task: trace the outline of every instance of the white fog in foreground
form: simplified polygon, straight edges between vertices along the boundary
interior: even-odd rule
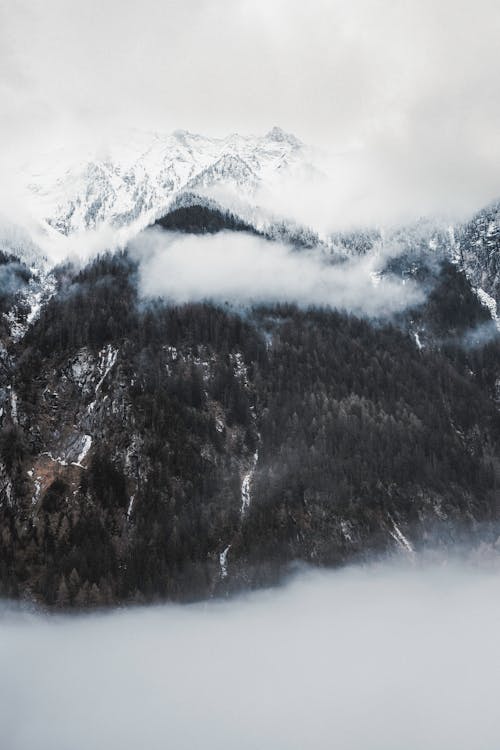
[[[359,314],[374,315],[390,314],[422,301],[424,296],[415,283],[409,281],[402,283],[395,278],[378,278],[377,271],[382,258],[371,256],[354,260],[338,265],[329,265],[319,252],[296,251],[280,243],[271,242],[243,233],[222,233],[202,236],[184,235],[169,236],[160,230],[148,230],[131,242],[131,251],[140,261],[141,292],[146,296],[161,296],[178,303],[202,301],[231,302],[235,304],[288,302],[306,306],[331,306]]]
[[[0,746],[9,750],[197,750],[330,750],[335,747],[344,750],[497,750],[499,741],[498,680],[500,672],[500,574],[451,564],[429,567],[389,564],[339,572],[309,572],[282,588],[222,603],[150,608],[81,617],[45,617],[5,613],[0,620]]]

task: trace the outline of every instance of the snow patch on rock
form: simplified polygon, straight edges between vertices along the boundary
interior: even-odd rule
[[[480,288],[476,288],[475,291],[479,299],[484,306],[489,310],[491,317],[495,323],[498,330],[500,330],[500,321],[497,312],[497,303],[484,289]]]
[[[258,461],[258,451],[256,451],[253,456],[251,466],[249,470],[243,477],[241,488],[241,515],[244,515],[250,505],[251,499],[251,484]]]
[[[230,544],[219,554],[220,575],[221,579],[226,578],[228,574],[227,561],[227,557],[231,546]]]
[[[415,551],[412,544],[404,535],[394,520],[390,519],[393,525],[393,529],[388,532],[400,548],[411,555],[413,555]]]
[[[75,462],[72,464],[81,468],[85,468],[82,464],[88,453],[92,445],[92,438],[89,434],[85,434],[82,439],[81,450]]]

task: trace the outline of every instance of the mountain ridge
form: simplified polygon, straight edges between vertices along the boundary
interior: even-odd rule
[[[324,237],[299,223],[231,208],[203,191],[227,176],[248,197],[259,180],[282,169],[302,166],[302,144],[277,128],[258,141],[232,136],[213,148],[207,158],[205,138],[181,131],[172,136],[179,160],[173,173],[157,165],[154,180],[142,166],[123,172],[106,159],[77,175],[76,187],[85,191],[71,213],[62,202],[60,238],[70,237],[80,224],[104,219],[152,224],[143,235],[168,243],[216,241],[222,231],[228,252],[239,239],[250,240],[295,258],[314,256],[322,269],[360,269],[359,260],[369,259],[368,294],[387,278],[423,290],[418,302],[379,317],[351,313],[326,305],[267,302],[241,305],[205,300],[178,304],[164,297],[144,298],[140,287],[141,257],[130,248],[116,250],[116,234],[109,234],[114,252],[94,255],[86,262],[45,263],[25,233],[5,231],[0,251],[0,593],[51,607],[80,609],[130,602],[201,599],[277,582],[298,562],[326,567],[399,551],[412,558],[430,547],[446,548],[471,539],[489,554],[500,545],[500,338],[496,308],[500,292],[496,257],[500,240],[497,204],[489,205],[466,222],[451,227],[429,218],[398,228],[340,232]],[[153,209],[152,186],[160,173],[170,196],[164,207]],[[129,216],[114,184],[125,185],[132,212]],[[57,186],[66,196],[67,181]]]
[[[38,218],[63,236],[96,229],[103,224],[121,227],[143,216],[147,224],[158,211],[165,209],[169,201],[182,190],[209,188],[216,184],[236,187],[240,193],[251,195],[262,181],[269,182],[278,170],[291,169],[309,159],[311,150],[296,138],[276,127],[263,136],[244,136],[233,134],[224,138],[211,138],[179,130],[165,136],[157,134],[141,135],[136,142],[112,145],[108,152],[97,158],[90,153],[87,158],[73,163],[66,157],[60,157],[60,164],[52,164],[50,155],[45,166],[41,165],[25,178]]]

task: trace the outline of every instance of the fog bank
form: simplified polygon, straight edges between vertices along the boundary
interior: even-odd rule
[[[500,574],[453,564],[420,567],[394,563],[334,572],[307,572],[284,587],[235,600],[192,606],[166,606],[79,617],[43,617],[4,611],[0,621],[0,745],[11,750],[136,750],[139,746],[148,750],[211,750],[281,750],[327,749],[358,750],[444,750],[497,749],[500,726],[498,707],[498,675],[500,671]]]
[[[409,281],[403,283],[395,278],[376,276],[381,259],[374,255],[351,260],[339,265],[331,265],[319,251],[296,251],[280,243],[271,242],[243,233],[220,233],[216,235],[168,235],[160,230],[148,230],[131,242],[131,253],[140,260],[141,291],[146,296],[161,296],[177,303],[201,301],[232,302],[236,304],[278,302],[290,302],[305,306],[332,306],[358,314],[377,315],[391,314],[423,300],[423,294],[416,285]]]

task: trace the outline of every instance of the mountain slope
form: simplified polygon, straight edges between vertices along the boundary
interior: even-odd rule
[[[99,258],[80,272],[67,266],[56,271],[57,289],[20,340],[5,338],[6,352],[0,387],[0,584],[3,595],[29,597],[48,605],[85,607],[127,601],[197,598],[276,581],[294,560],[330,565],[375,553],[401,549],[410,555],[429,544],[448,545],[480,530],[480,540],[495,542],[499,511],[498,492],[500,429],[496,392],[500,355],[499,336],[476,348],[464,348],[457,336],[469,325],[481,324],[488,315],[463,275],[452,265],[436,280],[434,297],[409,316],[435,332],[422,352],[404,326],[368,321],[330,310],[301,310],[291,305],[260,307],[242,316],[209,304],[174,306],[161,302],[144,304],[137,292],[137,263],[125,253]]]
[[[270,184],[276,175],[306,165],[311,158],[310,150],[295,137],[275,128],[262,137],[233,135],[223,138],[209,138],[179,130],[169,135],[134,133],[119,139],[98,159],[92,150],[86,158],[74,163],[68,154],[49,155],[35,167],[31,166],[25,179],[28,186],[34,214],[63,237],[104,226],[120,228],[139,220],[145,225],[155,218],[180,191],[207,189],[217,185],[235,188],[240,195],[251,195],[262,182]]]
[[[98,159],[85,160],[48,180],[46,170],[31,187],[48,230],[62,238],[104,226],[114,247],[118,229],[155,222],[154,235],[175,241],[177,234],[225,233],[229,250],[241,231],[257,235],[264,251],[276,240],[290,247],[283,252],[312,254],[349,272],[361,255],[376,260],[367,293],[386,275],[420,287],[425,301],[384,319],[360,318],[337,310],[270,303],[261,306],[202,303],[179,305],[140,298],[140,256],[123,251],[99,256],[80,268],[68,262],[50,269],[26,233],[10,227],[0,247],[0,594],[30,598],[46,606],[81,607],[165,599],[189,600],[275,582],[297,561],[326,566],[399,549],[410,556],[427,547],[474,539],[486,549],[498,543],[500,504],[500,337],[495,305],[499,295],[496,257],[498,208],[493,204],[464,224],[450,227],[429,218],[404,227],[343,232],[320,238],[313,230],[288,221],[255,219],[250,209],[238,213],[205,194],[213,185],[230,185],[247,198],[282,171],[307,167],[310,152],[295,138],[276,128],[262,138],[209,139],[179,131],[168,137],[145,136]]]

